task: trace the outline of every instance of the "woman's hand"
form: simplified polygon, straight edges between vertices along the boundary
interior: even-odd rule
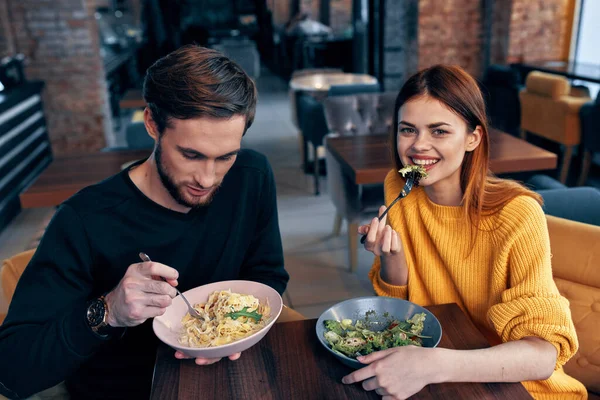
[[[396,255],[402,251],[402,245],[398,233],[388,225],[386,225],[387,213],[380,222],[377,217],[373,219],[369,225],[363,225],[358,228],[358,233],[362,235],[367,234],[366,240],[364,245],[365,249],[371,252],[377,256],[385,256]],[[379,210],[379,216],[386,210],[386,206],[381,206]]]
[[[554,345],[539,337],[526,337],[522,339],[507,342],[488,348],[467,351],[439,348],[427,348],[412,346],[397,347],[373,353],[366,356],[357,358],[361,363],[369,365],[344,377],[342,382],[346,384],[361,382],[365,390],[374,390],[386,400],[406,399],[423,389],[426,385],[447,382],[517,382],[548,379],[553,373],[557,355]]]
[[[394,285],[402,286],[407,284],[408,276],[408,270],[403,247],[398,233],[386,224],[387,213],[380,222],[377,217],[373,219],[369,225],[360,226],[358,229],[358,234],[366,234],[365,249],[380,257],[381,263],[380,275],[383,280],[388,283]],[[386,207],[382,206],[379,210],[379,216],[385,211]]]
[[[369,365],[344,377],[342,381],[345,384],[351,384],[362,381],[363,388],[368,391],[373,390],[387,400],[405,399],[417,393],[429,384],[437,382],[437,368],[439,364],[434,359],[436,349],[413,346],[402,346],[376,352],[357,358],[361,363]]]

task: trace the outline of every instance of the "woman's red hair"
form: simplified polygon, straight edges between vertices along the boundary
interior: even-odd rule
[[[471,221],[473,226],[478,228],[482,215],[490,215],[499,211],[514,198],[521,195],[532,197],[542,205],[541,196],[514,181],[497,178],[489,170],[489,134],[484,99],[477,83],[474,78],[458,66],[436,65],[421,71],[414,75],[404,84],[397,97],[395,105],[394,124],[390,136],[394,161],[397,170],[403,167],[397,151],[397,135],[399,111],[403,104],[417,97],[428,96],[441,102],[465,121],[469,132],[473,132],[478,125],[482,132],[481,142],[476,149],[465,154],[460,179],[460,183],[463,194],[462,205],[465,217]],[[479,229],[474,229],[473,241]]]

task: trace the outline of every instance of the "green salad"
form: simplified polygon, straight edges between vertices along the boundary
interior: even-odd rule
[[[383,330],[377,331],[367,329],[370,325],[367,314],[367,319],[354,321],[350,319],[344,319],[340,321],[330,320],[324,320],[325,331],[324,338],[334,352],[340,353],[351,358],[394,347],[410,345],[422,346],[422,339],[430,337],[421,335],[426,317],[426,313],[418,313],[413,315],[410,319],[404,321],[392,320]]]

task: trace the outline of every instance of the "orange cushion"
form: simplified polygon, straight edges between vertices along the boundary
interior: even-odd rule
[[[18,281],[24,270],[35,253],[35,248],[18,254],[8,259],[4,260],[0,274],[0,278],[5,298],[9,304],[15,291]]]
[[[600,326],[600,227],[555,217],[547,216],[551,244],[553,273],[556,284],[561,294],[569,300],[572,317],[579,342],[579,350],[575,355],[564,367],[565,372],[582,382],[588,390],[600,393],[600,336],[597,331]]]
[[[537,71],[533,71],[526,77],[526,91],[537,94],[542,96],[554,98],[555,99],[569,94],[570,90],[570,85],[567,79],[561,76]]]

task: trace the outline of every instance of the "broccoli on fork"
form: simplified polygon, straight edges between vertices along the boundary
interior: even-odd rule
[[[407,165],[398,171],[403,177],[408,179],[412,178],[417,184],[420,179],[428,177],[428,175],[424,167],[420,165]]]

